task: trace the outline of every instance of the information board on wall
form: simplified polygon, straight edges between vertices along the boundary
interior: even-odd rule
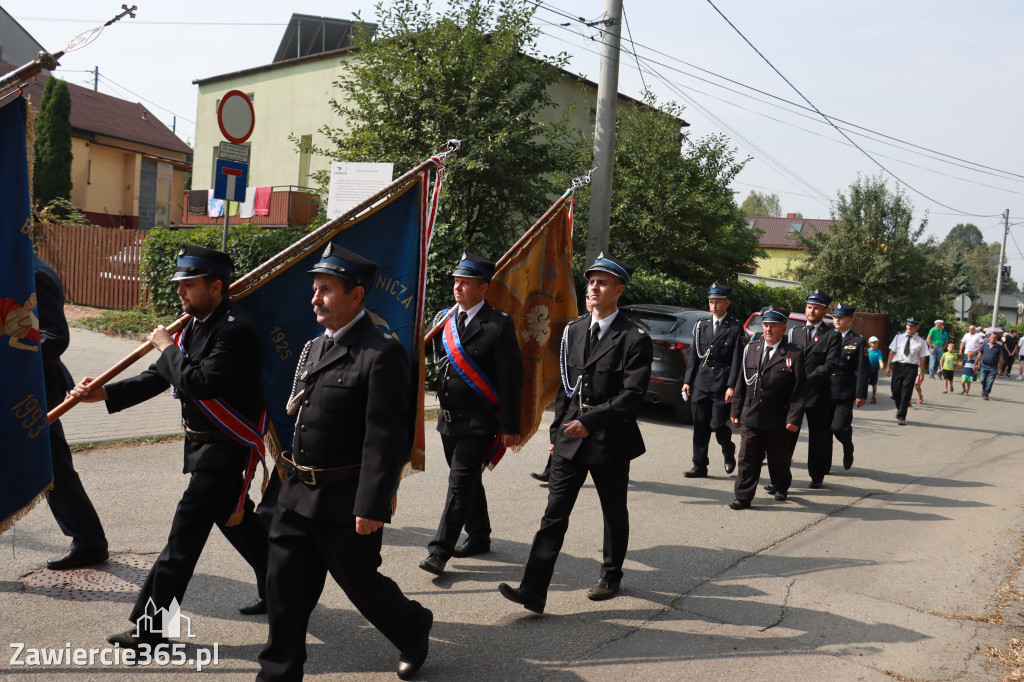
[[[331,167],[327,219],[336,218],[389,185],[393,178],[393,163],[332,162]]]

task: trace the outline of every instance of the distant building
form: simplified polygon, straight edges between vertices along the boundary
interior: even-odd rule
[[[358,49],[353,46],[352,35],[361,30],[374,31],[377,25],[307,15],[293,14],[272,63],[195,80],[198,87],[194,168],[191,190],[206,190],[212,187],[218,145],[224,139],[217,124],[217,110],[223,94],[234,89],[242,91],[253,100],[255,111],[255,131],[246,143],[252,147],[248,186],[273,186],[271,213],[275,212],[273,201],[289,202],[294,194],[311,187],[313,173],[329,169],[329,159],[299,151],[296,142],[321,148],[329,146],[329,139],[320,132],[323,126],[339,126],[343,123],[330,104],[332,99],[340,101],[344,93],[333,85],[347,71],[346,62],[358,56]],[[571,104],[577,105],[570,121],[571,127],[593,132],[596,84],[559,69],[560,76],[549,91],[555,107],[546,115],[554,117]],[[620,106],[645,106],[636,100],[620,95]],[[203,216],[189,216],[190,221],[205,222]],[[689,125],[680,119],[681,128]],[[395,168],[397,174],[408,170]]]
[[[797,235],[806,235],[829,231],[834,221],[827,219],[816,219],[796,218],[792,213],[784,218],[778,217],[747,216],[748,228],[759,231],[759,247],[768,253],[766,258],[759,260],[752,274],[765,278],[790,282],[794,281],[790,270],[795,261],[803,256],[806,248],[799,245],[795,240]]]
[[[156,225],[180,224],[182,220],[185,175],[191,168],[192,150],[141,104],[131,102],[69,83],[71,101],[72,153],[72,181],[71,204],[96,225],[148,230]],[[24,91],[32,108],[38,112],[48,74],[41,74],[28,83]],[[0,73],[6,73],[16,66],[0,61]]]
[[[35,60],[39,52],[44,50],[43,46],[36,41],[13,17],[0,6],[0,61],[6,62],[20,66]],[[5,72],[11,69],[0,69],[0,72]]]
[[[1002,294],[1000,297],[999,314],[1005,317],[1007,324],[1014,325],[1021,321],[1024,316],[1024,302],[1015,295]],[[974,298],[971,314],[980,315],[983,319],[986,314],[990,317],[994,304],[994,294],[984,294]],[[992,321],[988,319],[986,323]]]

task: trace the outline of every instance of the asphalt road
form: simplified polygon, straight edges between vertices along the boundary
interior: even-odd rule
[[[1024,455],[1021,446],[1024,383],[999,380],[991,400],[942,394],[938,380],[925,382],[926,405],[912,407],[908,426],[897,427],[884,381],[876,405],[867,405],[855,415],[856,463],[849,472],[835,471],[822,490],[806,489],[805,444],[798,446],[790,499],[780,504],[759,491],[752,510],[731,511],[732,481],[714,460],[711,479],[688,480],[691,429],[673,424],[667,412],[645,411],[641,425],[649,451],[633,464],[630,490],[631,536],[621,596],[607,602],[590,602],[584,592],[598,578],[602,533],[599,502],[589,483],[579,497],[544,615],[538,617],[503,599],[495,589],[500,581],[517,583],[545,504],[547,492],[527,475],[542,468],[547,444],[538,437],[485,475],[494,532],[491,554],[453,562],[439,579],[417,569],[443,506],[447,472],[436,433],[428,429],[428,470],[403,481],[395,522],[386,528],[382,571],[436,614],[430,655],[419,680],[613,680],[632,679],[1000,680],[1009,672],[986,649],[1006,650],[1024,625],[1017,573],[1021,558]],[[75,461],[105,524],[114,556],[102,570],[63,575],[41,570],[45,558],[63,553],[68,546],[45,506],[36,509],[0,539],[0,640],[33,648],[103,648],[105,634],[125,629],[135,590],[165,539],[173,509],[185,484],[179,442],[79,454]],[[205,672],[218,680],[252,679],[267,630],[263,617],[241,617],[234,609],[256,595],[252,574],[215,530],[183,602],[195,639],[182,638],[190,656],[216,642],[220,661]],[[398,653],[351,606],[338,586],[329,581],[309,626],[307,674],[311,679],[393,680]],[[111,669],[98,665],[33,668],[11,664],[12,648],[0,662],[0,676],[22,679],[186,679],[196,674],[175,666]]]

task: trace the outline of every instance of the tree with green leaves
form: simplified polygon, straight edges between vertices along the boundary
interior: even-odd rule
[[[966,276],[969,282],[970,291],[975,294],[994,294],[998,268],[1000,246],[999,242],[985,242],[982,232],[975,224],[967,223],[954,226],[938,246],[941,256],[952,266],[954,253],[959,250],[966,263]],[[1016,294],[1019,290],[1018,283],[1009,277],[1003,277],[1002,294]]]
[[[59,199],[70,201],[72,185],[71,175],[72,149],[70,116],[71,112],[71,99],[67,83],[51,75],[45,85],[35,126],[35,161],[33,179],[33,194],[37,206],[44,207]]]
[[[924,238],[927,217],[915,224],[912,205],[902,189],[890,190],[883,176],[859,177],[850,185],[848,194],[838,193],[832,212],[833,223],[829,231],[796,237],[797,242],[807,249],[806,256],[793,267],[795,275],[810,288],[820,288],[828,292],[834,299],[852,303],[863,311],[887,313],[895,320],[911,314],[927,317],[946,310],[949,304],[946,296],[949,273],[931,238]]]
[[[391,162],[402,173],[433,153],[439,144],[453,137],[462,140],[461,150],[445,162],[449,168],[428,264],[428,310],[450,297],[450,269],[463,249],[496,259],[553,203],[553,198],[567,186],[569,156],[566,112],[557,112],[548,92],[567,60],[567,55],[541,56],[535,46],[539,32],[531,22],[536,6],[523,0],[452,0],[443,14],[434,15],[430,1],[399,0],[377,4],[377,32],[354,37],[358,52],[335,83],[341,94],[331,104],[343,123],[320,129],[330,142],[328,148],[311,150],[341,161]],[[321,172],[316,181],[326,188],[328,178]]]
[[[745,217],[735,203],[730,185],[746,161],[737,161],[726,137],[713,135],[694,140],[680,129],[682,108],[672,102],[662,105],[649,93],[644,94],[644,106],[619,108],[610,226],[610,249],[615,255],[651,273],[660,273],[692,282],[709,282],[716,279],[732,279],[737,270],[753,266],[761,253],[757,236],[747,226]],[[582,193],[576,200],[575,254],[581,258],[584,251],[589,195]],[[589,163],[590,141],[577,147],[577,167]]]
[[[740,208],[744,216],[759,217],[757,216],[776,217],[782,217],[781,203],[778,195],[774,193],[761,193],[752,189],[741,205]]]
[[[970,297],[973,293],[970,276],[969,265],[961,247],[957,244],[953,249],[949,259],[951,273],[950,286],[950,291],[955,295],[966,294]]]

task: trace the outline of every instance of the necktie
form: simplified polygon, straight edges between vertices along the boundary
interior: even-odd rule
[[[325,338],[321,351],[320,358],[323,358],[333,347],[334,343],[334,339],[333,335],[329,335],[324,337]]]
[[[807,325],[805,328],[805,346],[810,344],[813,338],[814,334],[815,326],[811,325]]]
[[[590,332],[588,336],[588,341],[585,349],[584,362],[588,360],[593,350],[597,345],[599,340],[600,325],[596,323],[590,327]]]
[[[761,359],[761,363],[759,366],[759,370],[765,363],[769,359],[774,348],[774,346],[766,346],[765,351]]]
[[[719,320],[715,319],[713,323],[713,337],[716,336],[719,328]]]
[[[907,333],[907,337],[903,352],[908,362],[910,360],[911,344],[911,336]]]
[[[466,322],[467,314],[465,311],[459,311],[457,319],[457,328],[460,335],[464,334]]]

